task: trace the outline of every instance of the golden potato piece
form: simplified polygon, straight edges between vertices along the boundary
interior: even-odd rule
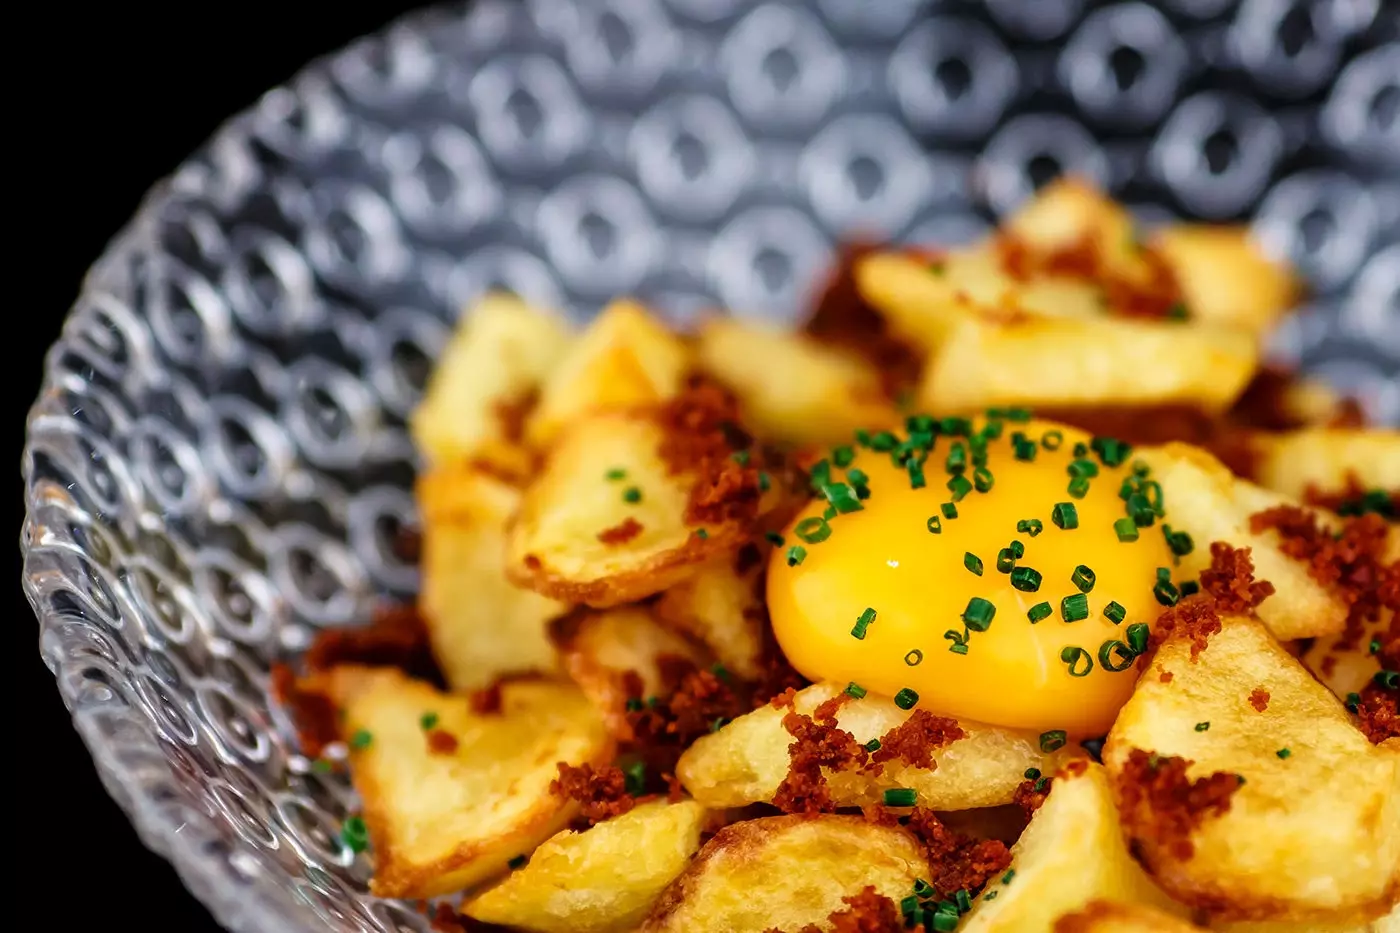
[[[642,929],[643,933],[691,933],[710,930],[731,933],[763,933],[772,929],[798,930],[809,924],[824,924],[831,913],[844,908],[841,897],[855,895],[868,886],[898,902],[928,870],[921,846],[903,829],[875,825],[858,816],[825,815],[813,817],[783,816],[744,821],[725,827],[706,844],[683,874],[665,891]]]
[[[1042,254],[1073,252],[1088,247],[1093,251],[1098,269],[1115,279],[1141,287],[1152,283],[1156,274],[1146,250],[1136,234],[1134,219],[1124,206],[1116,202],[1086,180],[1073,177],[1062,177],[1044,187],[1003,224],[1002,231],[1031,251]]]
[[[480,458],[514,471],[525,471],[529,461],[514,442],[508,410],[525,402],[565,352],[572,338],[568,323],[559,315],[531,306],[512,296],[493,293],[465,312],[432,372],[425,397],[409,419],[413,438],[425,460],[432,465],[447,465]]]
[[[1288,921],[1228,922],[1211,925],[1208,929],[1222,933],[1400,933],[1400,927],[1395,926],[1396,920],[1400,918],[1400,914],[1393,913],[1387,917],[1372,921],[1348,921],[1326,922],[1312,921],[1292,922]]]
[[[1303,498],[1310,489],[1323,493],[1341,493],[1347,491],[1354,481],[1366,490],[1376,489],[1400,495],[1400,430],[1375,428],[1311,428],[1285,433],[1256,435],[1252,441],[1256,459],[1256,479],[1262,486],[1296,498]]]
[[[1123,840],[1107,774],[1102,767],[1086,760],[1078,773],[1062,773],[1054,778],[1049,794],[1012,850],[1011,870],[988,884],[958,929],[962,933],[1051,933],[1060,917],[1097,899],[1154,906],[1176,913],[1185,913],[1157,888],[1131,856]]]
[[[764,439],[793,445],[846,443],[857,428],[886,427],[897,422],[896,410],[881,388],[879,373],[864,360],[798,333],[726,317],[706,319],[698,329],[696,348],[699,366],[737,395],[747,423]]]
[[[1137,904],[1127,904],[1104,900],[1093,900],[1081,909],[1060,917],[1052,929],[1052,933],[1199,933],[1200,928],[1178,917],[1155,908]]]
[[[499,873],[513,857],[528,852],[565,825],[575,809],[548,791],[559,762],[602,764],[610,760],[613,746],[589,701],[572,685],[536,680],[504,683],[499,713],[474,714],[466,698],[445,694],[394,669],[342,666],[306,679],[302,688],[325,696],[343,711],[342,732],[349,744],[352,778],[361,797],[376,866],[370,891],[384,897],[425,898],[452,892]]]
[[[664,889],[684,870],[699,846],[708,811],[693,801],[668,802],[660,800],[640,804],[631,811],[598,824],[583,832],[563,831],[538,846],[528,863],[496,886],[465,902],[461,912],[477,920],[538,933],[630,933],[643,921]]]
[[[1352,693],[1359,693],[1381,669],[1380,658],[1369,649],[1372,640],[1386,641],[1400,636],[1393,611],[1382,607],[1373,618],[1365,621],[1356,637],[1352,638],[1346,633],[1315,639],[1300,656],[1300,660],[1314,675],[1336,695],[1344,700]],[[1400,562],[1400,525],[1391,525],[1383,561],[1390,564]]]
[[[667,589],[655,603],[653,609],[659,621],[702,642],[727,668],[743,678],[756,679],[761,675],[766,615],[760,582],[766,562],[766,553],[759,551],[764,558],[740,574],[734,555],[724,555],[709,562],[692,576]]]
[[[928,361],[920,388],[920,402],[932,412],[963,412],[986,407],[1027,406],[1070,408],[1086,406],[1187,405],[1214,412],[1229,406],[1246,386],[1258,363],[1258,350],[1251,336],[1234,330],[1128,318],[1100,317],[1089,319],[1016,316],[969,318],[960,323]]]
[[[1348,612],[1347,604],[1336,594],[1312,579],[1306,566],[1281,552],[1276,530],[1255,534],[1250,528],[1250,516],[1278,505],[1295,504],[1293,500],[1236,477],[1210,453],[1190,445],[1174,443],[1157,447],[1138,448],[1134,454],[1151,467],[1151,478],[1161,484],[1166,514],[1165,521],[1175,531],[1186,531],[1195,542],[1192,552],[1183,556],[1175,577],[1192,578],[1210,566],[1209,544],[1220,540],[1236,548],[1251,548],[1256,579],[1272,582],[1276,592],[1259,606],[1256,612],[1277,638],[1287,640],[1337,633],[1343,630]]]
[[[568,605],[511,584],[504,576],[507,524],[521,501],[521,491],[484,471],[467,466],[435,469],[418,479],[417,494],[422,516],[422,589],[419,600],[435,658],[453,690],[465,692],[485,687],[502,675],[558,670],[557,655],[547,636],[547,622],[566,611]]]
[[[1209,323],[1238,327],[1260,335],[1267,333],[1301,298],[1301,283],[1288,267],[1270,259],[1243,226],[1177,224],[1159,230],[1149,243],[1171,267],[1193,318]]]
[[[636,406],[661,401],[676,394],[689,367],[691,354],[682,341],[634,301],[619,300],[606,307],[591,323],[549,374],[541,389],[539,401],[526,426],[526,439],[534,446],[543,447],[552,442],[566,425],[588,412]]]
[[[1187,780],[1222,772],[1243,777],[1223,813],[1208,813],[1190,830],[1185,849],[1176,835],[1162,831],[1161,793],[1133,802],[1123,816],[1130,844],[1161,885],[1176,898],[1224,920],[1360,921],[1388,908],[1400,882],[1400,741],[1374,746],[1353,726],[1342,706],[1252,617],[1228,616],[1193,663],[1191,632],[1174,631],[1162,644],[1112,728],[1103,754],[1123,804],[1135,779],[1127,767],[1134,750],[1188,760]],[[1257,689],[1268,693],[1264,710],[1250,699]],[[1168,683],[1161,682],[1165,670],[1174,674]]]
[[[827,784],[835,801],[844,807],[881,803],[885,789],[902,787],[916,790],[919,804],[936,810],[958,810],[1009,804],[1027,769],[1033,767],[1050,774],[1072,755],[1069,747],[1050,754],[1040,751],[1038,734],[962,721],[965,736],[937,750],[935,769],[916,768],[899,761],[887,762],[879,776],[848,771],[827,774]],[[788,749],[793,740],[781,722],[788,710],[766,705],[727,724],[717,732],[700,738],[681,756],[676,774],[693,797],[712,807],[729,807],[770,801],[791,767]],[[845,703],[837,713],[837,725],[863,743],[882,736],[911,717],[889,699],[872,695]],[[842,692],[843,685],[822,682],[797,692],[795,711],[809,716],[818,705]]]
[[[626,702],[632,696],[627,687],[628,674],[636,674],[643,696],[653,696],[665,693],[662,665],[667,658],[701,665],[705,656],[692,644],[658,623],[645,607],[621,606],[605,610],[579,610],[562,619],[553,628],[569,674],[600,710],[614,735],[631,737],[626,718]]]
[[[665,435],[659,421],[646,411],[600,412],[580,418],[557,440],[537,478],[527,490],[508,540],[506,571],[512,581],[552,597],[604,608],[642,599],[679,582],[712,557],[735,550],[747,531],[734,523],[705,526],[703,538],[685,519],[688,497],[695,478],[687,472],[673,475],[659,453]],[[623,540],[606,540],[611,532],[624,534]]]

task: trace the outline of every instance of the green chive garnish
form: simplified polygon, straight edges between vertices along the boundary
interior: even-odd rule
[[[1049,617],[1054,612],[1050,603],[1043,601],[1032,606],[1027,612],[1027,616],[1031,624],[1035,624]]]
[[[1085,677],[1093,670],[1093,661],[1088,652],[1080,646],[1066,646],[1061,651],[1060,660],[1068,665],[1068,673],[1074,677]]]
[[[1131,451],[1131,446],[1111,437],[1096,437],[1091,440],[1090,447],[1099,457],[1102,463],[1108,467],[1118,467],[1124,462]]]
[[[1150,631],[1146,623],[1134,623],[1125,629],[1125,634],[1129,648],[1137,655],[1144,653],[1148,645]]]
[[[821,492],[839,513],[848,513],[864,509],[857,496],[846,483],[828,483],[821,487]]]
[[[868,628],[876,619],[876,611],[872,608],[867,607],[858,618],[851,632],[852,636],[860,640],[864,639]]]
[[[1040,734],[1039,739],[1039,744],[1040,750],[1044,753],[1052,753],[1064,747],[1067,742],[1067,733],[1063,730],[1050,730]]]
[[[1085,565],[1081,564],[1076,566],[1072,574],[1071,582],[1083,593],[1088,593],[1093,590],[1096,580],[1096,576],[1093,570]]]
[[[784,537],[778,532],[769,531],[765,533],[764,538],[771,544],[777,547],[781,547],[784,545],[785,541]]]
[[[919,649],[915,648],[906,653],[904,657],[904,661],[907,666],[918,666],[923,661],[923,652]]]
[[[824,542],[831,534],[831,528],[827,521],[819,517],[807,517],[796,524],[794,531],[797,537],[806,543],[814,544]]]
[[[1041,445],[1046,449],[1051,451],[1058,450],[1061,446],[1063,442],[1063,432],[1056,430],[1050,430],[1043,434],[1041,440]]]
[[[1129,517],[1119,519],[1114,522],[1113,527],[1119,541],[1126,543],[1137,541],[1139,538],[1139,534],[1136,522]]]
[[[731,454],[731,459],[740,466],[748,466],[750,459],[750,452],[746,450],[740,450]]]
[[[1033,568],[1026,566],[1017,566],[1010,572],[1010,581],[1014,589],[1024,592],[1037,592],[1042,582],[1042,574]]]
[[[1038,519],[1024,519],[1017,522],[1016,529],[1019,533],[1024,533],[1033,538],[1039,535],[1043,530],[1043,523]]]
[[[986,493],[994,486],[995,480],[994,475],[983,466],[979,466],[974,470],[973,477],[974,488],[980,493]]]
[[[420,718],[420,727],[424,730],[431,730],[436,726],[439,720],[438,714],[434,712],[426,712]]]
[[[346,819],[342,827],[341,838],[348,848],[357,853],[365,851],[369,842],[367,826],[361,816],[352,816]]]
[[[955,503],[950,502],[941,504],[940,508],[944,518],[949,519],[956,519],[958,516],[958,510]]]
[[[951,642],[949,652],[965,655],[968,653],[968,633],[966,629],[961,633],[955,630],[952,629],[945,631],[943,637]]]
[[[641,490],[637,487],[633,486],[624,490],[622,497],[625,502],[634,504],[638,502],[642,499],[642,495]]]
[[[886,806],[897,807],[913,807],[917,800],[917,794],[915,790],[907,788],[888,788],[883,793],[883,801]]]
[[[926,523],[927,530],[933,534],[940,534],[942,530],[940,517],[936,515],[929,517]]]
[[[1076,506],[1069,502],[1060,502],[1053,507],[1051,515],[1052,521],[1056,526],[1064,530],[1071,530],[1077,528],[1079,523]]]
[[[1290,757],[1292,753],[1290,749],[1286,747],[1277,750],[1276,754],[1279,759],[1286,759]]]
[[[372,736],[370,732],[364,729],[360,729],[353,733],[349,741],[350,748],[357,750],[361,750],[368,747],[372,741]]]
[[[1103,615],[1116,625],[1121,623],[1126,616],[1126,611],[1124,607],[1115,601],[1110,601],[1104,608]]]
[[[786,561],[788,566],[796,566],[801,564],[807,555],[806,549],[800,545],[794,545],[789,547],[786,553]]]
[[[1153,589],[1154,596],[1160,604],[1169,607],[1173,606],[1180,600],[1180,591],[1168,580],[1159,579]]]
[[[962,619],[970,630],[980,632],[987,631],[995,615],[996,609],[992,603],[981,597],[972,597],[962,615]]]
[[[849,682],[844,691],[846,694],[857,700],[862,699],[867,695],[866,689],[854,682]]]
[[[625,469],[621,468],[613,468],[606,471],[605,478],[610,481],[617,481],[625,478],[627,474]]]
[[[1090,487],[1090,482],[1088,478],[1081,476],[1077,476],[1072,478],[1067,487],[1067,491],[1070,496],[1077,499],[1081,499],[1085,497]]]
[[[983,576],[984,566],[982,560],[970,552],[965,552],[963,560],[964,567],[970,572],[977,576]]]
[[[973,483],[968,480],[965,476],[958,474],[950,478],[946,485],[951,494],[951,498],[954,503],[962,500],[974,488]]]
[[[908,474],[911,489],[920,489],[926,487],[926,480],[923,469],[921,464],[914,459],[910,459],[906,464],[906,469]]]
[[[907,710],[912,709],[918,702],[919,696],[917,692],[909,688],[903,688],[894,696],[894,702],[900,709]]]
[[[831,459],[834,465],[840,468],[846,468],[853,462],[855,455],[855,450],[850,446],[844,445],[833,448]]]
[[[1163,524],[1162,528],[1165,539],[1171,551],[1178,557],[1184,556],[1191,553],[1194,548],[1194,541],[1188,533],[1180,531],[1174,531],[1169,524]]]
[[[1087,596],[1081,592],[1063,598],[1061,602],[1060,613],[1065,622],[1076,622],[1087,618],[1089,613]]]
[[[1098,655],[1100,665],[1105,669],[1111,672],[1119,672],[1129,669],[1137,655],[1122,641],[1115,639],[1104,641],[1099,650]]]
[[[1210,729],[1210,721],[1203,721],[1195,724],[1194,729],[1198,732],[1204,732]]]
[[[1016,559],[1008,546],[999,550],[996,561],[996,569],[1002,573],[1008,574],[1014,569]]]

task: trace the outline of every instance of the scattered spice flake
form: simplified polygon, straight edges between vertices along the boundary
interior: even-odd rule
[[[742,465],[730,456],[737,449],[747,448],[752,440],[741,430],[738,404],[732,394],[699,375],[689,377],[682,391],[663,406],[657,417],[665,434],[658,451],[671,474],[690,473],[695,476],[686,508],[685,521],[691,526],[712,526],[730,523],[748,524],[756,517],[761,493],[759,476],[762,458],[750,456]]]
[[[1250,547],[1237,549],[1224,542],[1216,541],[1210,545],[1212,564],[1200,574],[1200,585],[1203,591],[1215,599],[1217,611],[1224,613],[1252,613],[1262,601],[1276,592],[1274,586],[1268,581],[1253,581],[1253,566]]]
[[[869,752],[852,734],[836,726],[833,707],[822,711],[827,714],[820,719],[807,716],[792,710],[785,714],[782,724],[794,740],[788,747],[790,762],[788,773],[775,792],[773,805],[784,812],[809,814],[834,811],[836,807],[829,790],[823,769],[865,768],[869,759]]]
[[[1159,681],[1164,684],[1172,682],[1174,678],[1174,673],[1170,671],[1163,671],[1159,676]]]
[[[910,347],[892,335],[885,317],[864,301],[856,284],[854,270],[857,263],[880,249],[879,245],[871,242],[848,243],[840,249],[836,264],[824,288],[820,291],[803,329],[806,333],[818,341],[848,351],[853,350],[867,359],[881,375],[882,387],[890,399],[896,399],[902,391],[914,385],[920,373],[921,359]],[[919,258],[933,262],[939,256],[924,254]]]
[[[867,886],[856,895],[843,896],[842,901],[848,907],[831,913],[828,918],[831,933],[902,933],[904,926],[899,908],[891,898],[879,893],[874,886]]]
[[[1286,555],[1307,565],[1310,576],[1319,583],[1330,588],[1349,604],[1348,615],[1344,631],[1335,643],[1334,650],[1352,650],[1359,647],[1370,623],[1380,619],[1382,608],[1400,612],[1400,561],[1385,562],[1389,526],[1379,515],[1371,514],[1343,519],[1340,534],[1335,537],[1320,525],[1314,513],[1296,506],[1279,506],[1250,516],[1251,529],[1256,533],[1269,528],[1277,529],[1280,537],[1280,547]]]
[[[1013,794],[1012,803],[1022,808],[1028,821],[1033,814],[1042,805],[1049,793],[1053,778],[1042,777],[1033,780],[1029,779],[1023,780],[1017,787]]]
[[[879,738],[880,745],[871,758],[871,765],[877,774],[885,762],[898,761],[912,767],[933,770],[938,766],[932,755],[934,751],[967,736],[955,719],[937,716],[926,710],[918,709],[905,722],[893,728]]]
[[[1187,770],[1194,762],[1178,756],[1161,756],[1136,748],[1131,750],[1116,783],[1119,808],[1125,830],[1135,846],[1146,846],[1148,858],[1154,851],[1165,850],[1178,860],[1190,859],[1195,852],[1190,836],[1207,818],[1221,816],[1230,809],[1232,796],[1242,783],[1237,774],[1220,771],[1192,780],[1187,777]]]
[[[597,538],[601,543],[611,546],[623,544],[639,535],[643,529],[642,524],[633,517],[629,516],[618,525],[605,529],[597,534]]]
[[[273,698],[287,713],[297,731],[302,753],[312,758],[319,758],[326,746],[340,739],[338,710],[328,698],[320,694],[304,691],[298,687],[296,676],[291,667],[275,662],[270,669],[270,685]]]
[[[1249,704],[1258,712],[1263,712],[1267,710],[1270,698],[1270,692],[1260,686],[1253,689],[1248,698]]]
[[[630,811],[635,805],[635,800],[627,791],[626,775],[619,767],[611,766],[595,769],[589,764],[574,766],[562,761],[557,763],[558,777],[550,784],[550,792],[554,795],[581,803],[580,815],[590,826]]]
[[[1209,637],[1221,630],[1221,622],[1214,599],[1207,594],[1196,594],[1182,600],[1159,616],[1150,636],[1148,650],[1144,655],[1144,661],[1149,663],[1158,648],[1170,637],[1176,634],[1190,641],[1190,659],[1194,663],[1207,645]]]
[[[455,754],[459,745],[457,738],[450,732],[440,728],[434,728],[427,733],[427,742],[429,750],[432,754],[449,755]]]
[[[440,688],[444,686],[442,674],[432,654],[425,622],[415,606],[410,603],[377,608],[368,625],[324,630],[314,639],[305,656],[306,667],[311,671],[325,670],[339,665],[350,664],[399,668],[412,677],[429,681]]]
[[[974,896],[992,877],[1003,873],[1012,861],[1009,849],[1003,841],[994,839],[977,839],[951,830],[940,821],[934,811],[916,806],[910,813],[907,827],[925,847],[929,863],[929,879],[939,899],[951,897],[958,890],[965,890]]]

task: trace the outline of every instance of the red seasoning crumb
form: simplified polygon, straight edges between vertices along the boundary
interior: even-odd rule
[[[339,665],[350,664],[398,668],[413,677],[430,681],[440,687],[444,684],[443,677],[432,654],[425,621],[412,603],[382,607],[376,611],[368,625],[324,630],[318,635],[306,652],[305,662],[310,671],[325,670]]]
[[[457,738],[451,733],[440,728],[434,728],[427,733],[427,743],[431,754],[450,755],[456,752],[459,744]]]
[[[559,776],[550,784],[550,792],[554,795],[579,802],[581,806],[580,816],[590,825],[630,811],[635,805],[635,799],[626,791],[626,777],[620,768],[609,766],[597,769],[586,763],[580,766],[574,766],[564,762],[557,762]]]
[[[993,839],[977,839],[951,830],[943,824],[932,810],[916,806],[910,813],[908,828],[925,846],[930,866],[929,880],[939,897],[949,897],[962,888],[974,894],[984,886],[989,878],[1004,871],[1012,859],[1006,843]]]
[[[502,705],[502,687],[503,681],[497,680],[485,688],[474,691],[469,695],[469,704],[473,713],[480,715],[490,715],[500,713]]]
[[[287,713],[297,731],[302,753],[312,758],[318,758],[326,746],[340,739],[338,710],[326,696],[302,690],[298,687],[296,675],[289,666],[275,662],[270,668],[271,690],[273,698]]]
[[[1267,710],[1270,698],[1270,693],[1261,686],[1253,689],[1248,698],[1249,704],[1258,712],[1263,712]]]
[[[605,529],[597,534],[597,538],[601,543],[611,546],[623,544],[639,535],[643,529],[642,524],[634,518],[630,516],[618,525]]]
[[[735,450],[746,448],[751,439],[742,432],[737,401],[730,393],[702,377],[692,376],[679,394],[664,405],[658,417],[665,434],[658,451],[671,474],[692,473],[695,479],[689,494],[685,518],[688,525],[748,524],[757,516],[760,497],[758,457],[751,457],[746,464],[737,463],[731,456]]]
[[[1201,589],[1216,599],[1217,611],[1225,613],[1252,613],[1262,601],[1275,592],[1274,586],[1268,581],[1254,581],[1251,548],[1237,549],[1224,542],[1218,541],[1210,545],[1212,564],[1200,574]]]
[[[1159,676],[1159,681],[1162,683],[1170,683],[1174,678],[1174,673],[1170,671],[1163,671]]]
[[[1120,813],[1125,831],[1150,868],[1156,853],[1165,852],[1180,860],[1190,859],[1195,852],[1190,836],[1207,818],[1220,816],[1230,809],[1231,798],[1243,782],[1238,774],[1220,771],[1192,780],[1187,777],[1187,771],[1193,762],[1177,756],[1163,756],[1132,748],[1116,783]]]
[[[793,711],[784,715],[783,726],[795,740],[788,747],[790,761],[789,772],[775,792],[773,805],[786,813],[810,813],[830,812],[836,808],[828,787],[823,769],[863,768],[868,762],[869,752],[850,733],[836,726],[831,710],[822,721]]]
[[[1386,691],[1372,682],[1361,692],[1356,711],[1357,726],[1374,745],[1391,738],[1400,737],[1400,697],[1395,690]]]
[[[914,711],[908,720],[890,730],[880,738],[880,746],[871,756],[871,771],[878,774],[885,762],[899,761],[912,767],[933,770],[938,766],[932,755],[934,751],[967,736],[955,719],[937,716],[924,709]]]
[[[1221,623],[1214,599],[1207,594],[1196,594],[1180,601],[1175,606],[1161,613],[1151,633],[1146,658],[1150,661],[1151,655],[1170,637],[1175,635],[1190,640],[1190,660],[1195,662],[1208,643],[1209,637],[1221,630]]]
[[[1060,770],[1060,776],[1071,777],[1077,777],[1082,775],[1088,770],[1089,760],[1084,758],[1075,758],[1065,764]]]
[[[1034,780],[1023,780],[1014,791],[1012,803],[1022,808],[1028,821],[1033,814],[1044,802],[1053,783],[1053,778],[1044,777]],[[1039,783],[1040,789],[1035,789]]]
[[[867,886],[859,894],[842,897],[842,901],[848,906],[844,909],[829,914],[830,933],[903,933],[905,928],[898,907],[892,899],[878,892],[874,886]]]

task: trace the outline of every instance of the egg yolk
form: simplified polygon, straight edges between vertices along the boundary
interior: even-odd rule
[[[1133,644],[1162,610],[1154,591],[1161,567],[1171,571],[1174,557],[1159,517],[1150,526],[1121,523],[1130,508],[1120,494],[1125,478],[1162,505],[1154,484],[1134,474],[1130,458],[1113,467],[1088,447],[1093,437],[1070,427],[1045,421],[1005,422],[1000,436],[986,441],[984,466],[978,471],[967,438],[938,437],[922,466],[924,485],[888,453],[857,446],[848,466],[830,465],[830,482],[869,489],[859,508],[831,515],[827,498],[816,498],[784,532],[786,547],[776,548],[767,579],[767,599],[775,636],[793,666],[809,679],[852,683],[887,696],[913,690],[918,706],[940,714],[1004,726],[1091,736],[1104,734],[1134,687]],[[957,446],[967,460],[960,473],[951,472],[947,460]],[[971,484],[951,491],[947,484],[956,475]],[[794,564],[792,546],[806,550]],[[1076,472],[1086,479],[1069,491]]]

